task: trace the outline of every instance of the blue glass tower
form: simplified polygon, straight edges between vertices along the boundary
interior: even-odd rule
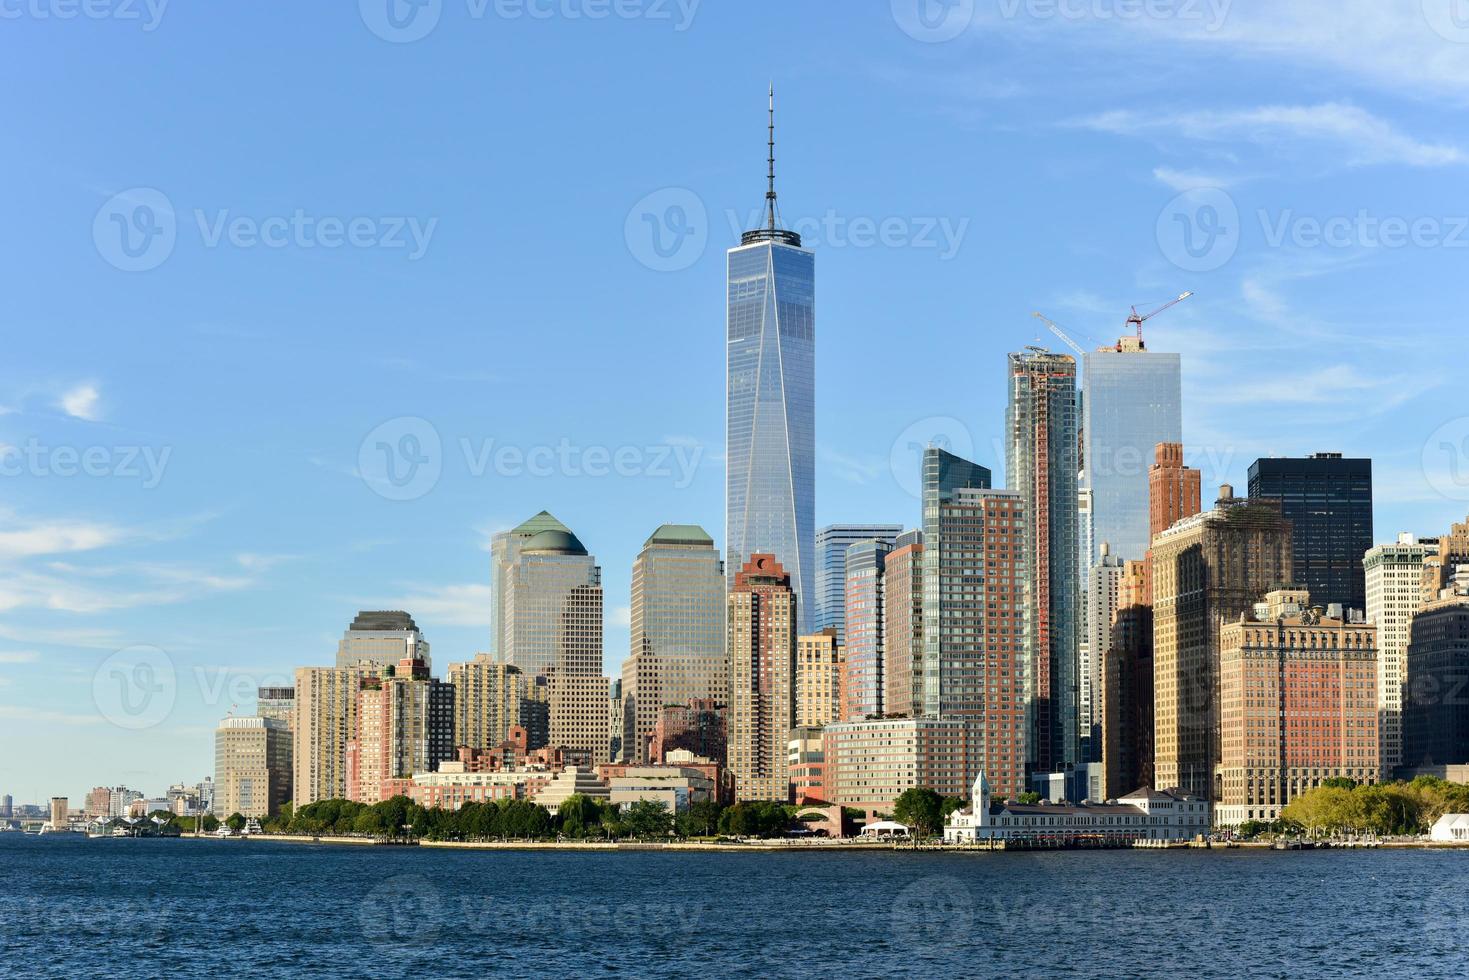
[[[814,254],[801,246],[800,234],[778,228],[774,179],[774,119],[772,90],[770,114],[770,163],[765,227],[744,232],[741,243],[727,253],[727,410],[726,566],[730,581],[753,553],[772,553],[790,574],[798,599],[799,630],[806,634],[815,620],[814,437]]]

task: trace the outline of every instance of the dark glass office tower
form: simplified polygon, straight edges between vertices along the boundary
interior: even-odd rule
[[[1347,609],[1366,610],[1364,556],[1374,545],[1373,520],[1372,467],[1371,459],[1348,459],[1337,453],[1318,453],[1305,458],[1269,458],[1257,460],[1249,469],[1249,497],[1280,499],[1284,516],[1292,525],[1294,583],[1309,589],[1313,606],[1340,603]]]

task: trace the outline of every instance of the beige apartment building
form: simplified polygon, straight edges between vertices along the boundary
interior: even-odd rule
[[[789,799],[788,735],[795,726],[794,674],[795,670],[798,607],[790,576],[772,554],[753,554],[738,573],[728,599],[727,621],[731,687],[728,735],[728,761],[737,800],[784,801]]]
[[[796,727],[821,727],[838,719],[844,660],[844,647],[839,643],[834,627],[812,635],[798,636],[794,678]]]
[[[237,812],[245,817],[262,818],[274,815],[291,797],[292,759],[292,735],[289,727],[278,719],[253,716],[224,718],[215,732],[214,815],[222,820]]]

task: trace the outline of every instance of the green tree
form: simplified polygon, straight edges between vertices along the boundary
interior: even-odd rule
[[[242,814],[235,812],[227,818],[226,823],[231,830],[237,832],[243,829],[246,823],[246,819]]]
[[[897,821],[913,828],[917,837],[930,837],[942,827],[943,815],[943,799],[936,791],[925,787],[915,787],[904,791],[894,803],[894,816]]]
[[[638,800],[627,806],[623,814],[623,820],[634,837],[666,837],[672,832],[674,820],[668,808],[663,802],[655,800]]]
[[[1039,793],[1035,792],[1021,792],[1017,798],[1017,802],[1024,805],[1034,805],[1040,803],[1041,797]]]

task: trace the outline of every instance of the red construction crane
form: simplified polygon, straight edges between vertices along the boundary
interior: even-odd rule
[[[1142,326],[1145,322],[1175,306],[1192,296],[1193,291],[1186,291],[1173,300],[1147,314],[1140,314],[1136,306],[1132,306],[1132,312],[1127,321],[1127,328],[1135,330],[1139,346],[1143,346]]]

